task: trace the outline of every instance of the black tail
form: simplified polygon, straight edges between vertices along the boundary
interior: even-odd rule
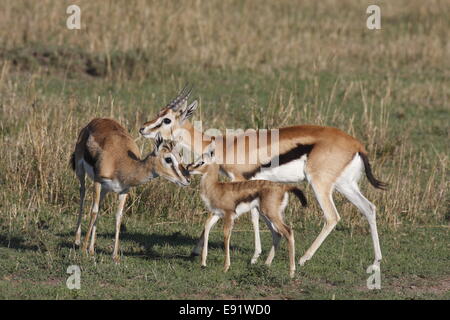
[[[299,188],[295,187],[290,187],[288,190],[288,191],[293,193],[300,201],[303,207],[306,207],[307,205],[307,200],[304,194]]]
[[[72,153],[70,160],[70,164],[73,171],[75,171],[75,153]]]
[[[366,175],[369,181],[374,187],[379,189],[386,190],[387,184],[378,180],[373,176],[370,164],[366,154],[359,152],[359,154],[363,161]]]

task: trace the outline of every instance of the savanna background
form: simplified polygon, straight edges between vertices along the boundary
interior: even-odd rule
[[[1,0],[0,13],[0,299],[97,299],[450,299],[450,220],[448,186],[450,98],[450,1],[336,1],[111,1]],[[121,240],[121,265],[115,265],[111,258],[117,195],[109,194],[100,213],[96,257],[85,257],[73,244],[78,201],[78,182],[68,164],[79,130],[94,117],[112,117],[128,128],[145,154],[152,149],[152,142],[139,137],[138,128],[164,106],[187,81],[195,86],[193,95],[201,100],[193,120],[202,120],[205,128],[271,128],[299,124],[333,125],[357,137],[366,145],[376,177],[390,184],[387,192],[373,189],[364,177],[360,183],[364,194],[376,205],[383,257],[381,290],[366,289],[367,268],[374,260],[368,224],[353,206],[336,193],[334,198],[342,220],[310,261],[298,270],[295,280],[288,279],[287,244],[283,241],[270,269],[263,265],[272,238],[262,222],[263,253],[257,266],[248,264],[253,251],[253,232],[248,216],[237,221],[232,238],[231,269],[225,275],[222,271],[223,257],[221,223],[212,230],[207,270],[200,269],[199,260],[188,257],[208,214],[199,198],[198,178],[187,189],[178,187],[160,178],[133,190],[128,201]],[[302,183],[311,206],[303,210],[293,197],[285,215],[295,231],[297,258],[301,256],[318,234],[324,221],[311,189]],[[381,30],[368,30],[366,8],[372,3],[381,7]],[[76,3],[81,9],[81,30],[68,30],[66,7]],[[66,284],[68,265],[81,266],[81,290],[68,290]],[[90,191],[85,208],[90,207]]]

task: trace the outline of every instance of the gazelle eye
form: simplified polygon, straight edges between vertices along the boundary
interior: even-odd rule
[[[170,158],[165,158],[166,163],[171,164],[172,163],[172,159]]]
[[[171,119],[167,118],[164,118],[163,121],[164,124],[170,124],[171,123]]]

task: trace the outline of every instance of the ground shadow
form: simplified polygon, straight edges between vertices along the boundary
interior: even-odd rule
[[[39,249],[37,245],[32,245],[26,244],[27,240],[24,239],[19,237],[14,236],[10,236],[0,235],[0,247],[25,250],[31,250],[35,251]]]
[[[136,256],[147,260],[168,259],[173,259],[194,260],[196,257],[189,254],[185,255],[177,253],[167,254],[162,254],[153,249],[155,245],[162,246],[167,245],[173,247],[180,247],[188,245],[193,248],[198,241],[198,237],[194,237],[183,234],[179,232],[175,232],[171,234],[164,234],[132,232],[123,232],[120,236],[120,241],[133,241],[144,249],[137,252],[127,252],[126,250],[122,250],[121,254],[125,256]],[[78,248],[72,241],[62,240],[59,245],[62,248]],[[209,241],[208,249],[223,249],[223,243],[221,242]],[[115,234],[111,233],[98,233],[97,238],[114,239]],[[112,254],[112,250],[103,249],[96,246],[96,253],[111,255]],[[64,238],[70,238],[74,235],[70,233],[61,233],[57,235]],[[232,251],[234,249],[232,245],[231,247]]]

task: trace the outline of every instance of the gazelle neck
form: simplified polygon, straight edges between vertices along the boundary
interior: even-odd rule
[[[214,163],[215,164],[209,164],[206,171],[203,175],[201,181],[201,186],[202,192],[210,190],[219,182],[218,178],[219,170],[219,165]]]
[[[189,120],[185,120],[181,128],[174,133],[174,140],[177,140],[182,146],[187,148],[199,155],[203,153],[204,148],[206,148],[211,142],[211,137],[205,134],[201,131],[196,129]]]
[[[130,185],[135,186],[143,184],[154,178],[159,176],[155,169],[155,162],[157,161],[157,157],[155,157],[153,153],[149,153],[143,160],[139,160],[135,162],[135,168],[127,179],[130,181]]]

